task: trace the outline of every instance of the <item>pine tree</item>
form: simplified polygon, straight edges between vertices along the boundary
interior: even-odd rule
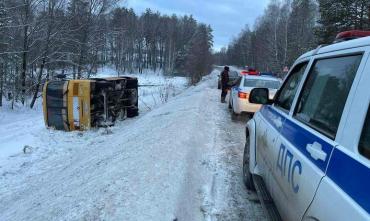
[[[315,47],[316,43],[315,42],[314,30],[316,17],[317,17],[316,13],[317,7],[313,0],[293,0],[292,5],[292,9],[289,21],[288,32],[289,33],[288,38],[289,45],[288,46],[288,64],[293,64],[296,58],[300,56],[303,53]]]
[[[366,30],[370,29],[369,14],[365,12],[370,8],[370,0],[319,0],[319,7],[320,17],[319,21],[320,26],[316,30],[316,34],[318,38],[319,43],[331,43],[339,32],[346,31],[354,29]]]
[[[190,76],[190,83],[194,85],[202,79],[200,78],[209,73],[212,62],[211,48],[213,44],[212,40],[213,38],[211,32],[213,31],[210,27],[203,24],[200,24],[197,29],[190,42],[190,46],[187,52],[185,69]]]

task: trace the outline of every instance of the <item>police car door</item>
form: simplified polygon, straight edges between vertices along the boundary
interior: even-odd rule
[[[300,92],[295,101],[289,117],[285,120],[278,143],[279,149],[276,164],[277,185],[281,189],[276,191],[280,193],[279,200],[287,201],[282,215],[287,220],[301,220],[305,212],[312,201],[321,180],[325,175],[331,154],[336,144],[335,139],[342,113],[358,67],[361,60],[361,55],[349,55],[338,57],[332,57],[336,55],[328,55],[316,57],[311,66]]]
[[[370,197],[369,193],[370,179],[370,92],[369,88],[370,76],[370,61],[369,57],[370,47],[358,47],[341,53],[352,55],[346,59],[351,59],[354,64],[351,69],[347,69],[345,75],[351,78],[341,78],[345,80],[341,85],[348,85],[347,90],[356,71],[358,69],[356,76],[353,81],[352,87],[345,105],[337,133],[335,139],[338,144],[332,153],[326,175],[322,180],[308,211],[305,213],[306,220],[334,220],[338,221],[359,220],[363,221],[370,220]],[[343,103],[344,99],[336,99],[336,103]],[[358,67],[358,63],[362,55],[362,61]],[[330,200],[328,203],[328,196]]]
[[[276,177],[275,171],[277,159],[276,158],[278,151],[276,144],[285,119],[287,118],[296,93],[307,66],[309,62],[302,62],[294,67],[287,78],[276,96],[279,103],[272,106],[264,105],[260,111],[256,113],[255,119],[258,119],[258,127],[256,127],[256,135],[257,141],[256,158],[260,174],[263,178],[272,196],[274,195],[273,189],[276,185],[275,177]]]
[[[279,210],[280,211],[284,211],[285,208],[289,208],[287,198],[282,190],[284,187],[281,185],[289,185],[279,181],[282,175],[279,169],[277,171],[277,166],[281,160],[280,158],[285,158],[285,156],[279,152],[281,144],[280,134],[285,121],[288,117],[298,90],[302,84],[303,77],[307,71],[307,68],[309,64],[309,60],[304,60],[295,65],[276,95],[276,96],[273,106],[263,106],[260,112],[263,117],[259,125],[257,133],[258,142],[257,161],[260,167],[262,162],[268,166],[260,169],[261,171],[266,173],[263,176],[269,190]],[[290,177],[290,173],[285,170],[285,175]],[[282,215],[284,221],[286,220],[283,212]],[[264,158],[263,162],[258,158]],[[289,152],[286,158],[290,157]]]

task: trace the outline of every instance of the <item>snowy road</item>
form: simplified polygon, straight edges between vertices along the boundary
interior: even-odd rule
[[[135,119],[127,120],[108,130],[102,129],[81,133],[77,132],[67,133],[44,129],[32,133],[34,145],[28,154],[20,153],[0,162],[0,221],[27,220],[152,220],[157,221],[238,220],[265,220],[262,209],[259,204],[247,199],[256,197],[247,193],[242,183],[241,170],[245,119],[238,121],[232,121],[226,105],[219,103],[219,92],[216,88],[216,72],[197,86],[188,89],[165,104]]]

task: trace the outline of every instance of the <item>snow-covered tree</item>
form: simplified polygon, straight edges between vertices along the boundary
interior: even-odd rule
[[[136,71],[141,72],[145,69],[161,69],[168,73],[185,73],[185,66],[187,62],[190,43],[199,26],[198,22],[191,16],[180,17],[175,15],[169,16],[150,10],[139,16],[131,9],[119,8],[116,0],[1,0],[0,5],[0,104],[4,96],[16,102],[20,101],[25,104],[31,99],[30,108],[34,106],[36,100],[40,95],[41,86],[45,81],[55,78],[56,73],[66,73],[72,78],[85,78],[93,76],[97,72],[98,68],[107,65],[113,66],[121,73],[127,71]]]

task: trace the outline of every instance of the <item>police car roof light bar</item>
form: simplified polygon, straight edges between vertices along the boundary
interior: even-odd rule
[[[345,31],[337,34],[336,38],[335,39],[334,43],[344,41],[350,40],[354,39],[359,38],[370,36],[370,31],[355,30],[351,30],[349,31]]]

